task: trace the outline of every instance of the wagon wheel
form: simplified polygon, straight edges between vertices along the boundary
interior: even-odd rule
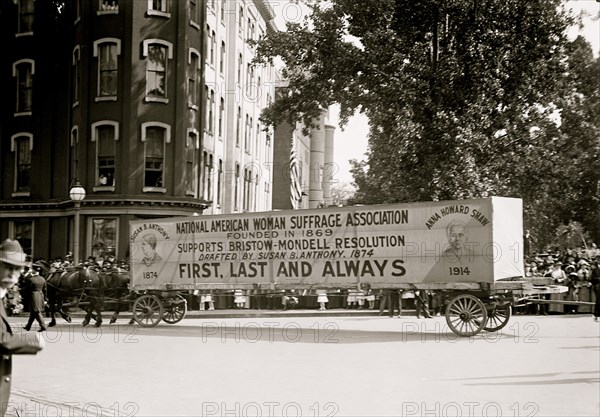
[[[460,294],[453,298],[449,303],[446,309],[446,321],[451,330],[457,335],[467,337],[475,335],[482,331],[487,321],[487,312],[485,306],[481,300],[474,296],[469,294]]]
[[[187,302],[184,297],[178,296],[179,298],[165,302],[164,311],[162,318],[163,321],[169,324],[173,324],[177,323],[183,319],[187,311]]]
[[[159,323],[163,314],[163,306],[161,301],[157,296],[147,294],[141,296],[135,300],[132,311],[133,313],[133,318],[141,327],[154,327]]]
[[[488,319],[484,329],[489,332],[494,332],[499,330],[506,326],[512,314],[512,307],[508,304],[506,305],[498,305],[488,312]]]

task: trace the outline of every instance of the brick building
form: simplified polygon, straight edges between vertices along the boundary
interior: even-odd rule
[[[273,28],[273,12],[264,1],[158,0],[75,0],[58,7],[50,0],[0,0],[0,35],[5,51],[0,68],[0,83],[3,93],[0,98],[0,236],[18,238],[33,257],[57,257],[73,249],[75,209],[68,192],[77,179],[88,193],[80,208],[80,257],[113,254],[123,259],[128,253],[128,222],[134,219],[212,213],[228,213],[270,209],[271,170],[263,169],[272,158],[271,135],[258,124],[258,113],[274,94],[274,69],[250,67],[251,55],[245,41]],[[262,86],[253,96],[251,83]]]

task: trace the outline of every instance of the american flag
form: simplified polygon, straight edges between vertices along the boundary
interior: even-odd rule
[[[293,209],[297,209],[301,208],[301,200],[302,196],[301,183],[298,164],[299,164],[297,153],[296,144],[295,138],[292,138],[291,144],[290,159],[290,198],[291,204]]]

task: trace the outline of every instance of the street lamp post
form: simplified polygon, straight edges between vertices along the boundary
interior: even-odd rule
[[[70,199],[74,202],[74,207],[75,211],[74,218],[74,228],[73,251],[73,260],[75,265],[79,265],[79,257],[80,253],[79,248],[80,226],[80,211],[81,203],[84,199],[86,195],[86,192],[83,186],[80,184],[78,179],[74,179],[74,183],[69,192]]]

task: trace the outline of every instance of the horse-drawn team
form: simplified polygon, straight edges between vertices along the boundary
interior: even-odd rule
[[[68,263],[55,263],[51,264],[43,260],[38,260],[22,275],[20,285],[22,295],[30,302],[30,317],[25,329],[30,330],[34,321],[38,321],[41,331],[45,330],[46,326],[42,314],[47,307],[50,317],[49,327],[56,326],[56,313],[60,314],[66,321],[71,322],[71,318],[64,307],[78,307],[86,311],[86,315],[82,324],[87,325],[93,317],[98,328],[102,323],[102,312],[111,307],[114,312],[110,322],[114,324],[120,311],[128,308],[131,295],[128,288],[129,278],[129,271],[115,264],[102,268],[97,265],[86,262],[73,266]]]

